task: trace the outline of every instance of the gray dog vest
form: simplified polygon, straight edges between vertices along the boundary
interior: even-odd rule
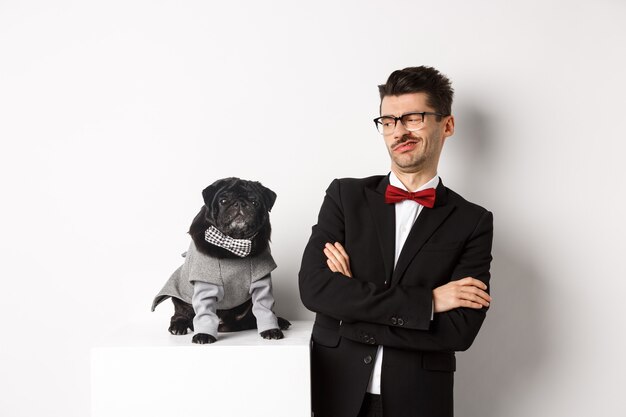
[[[277,267],[271,255],[269,248],[258,255],[235,259],[227,258],[221,259],[209,256],[198,251],[192,240],[185,256],[185,262],[175,271],[155,298],[152,305],[152,311],[163,301],[170,297],[175,297],[191,304],[194,292],[193,281],[200,281],[223,287],[225,297],[217,303],[217,309],[229,309],[237,306],[251,298],[250,291],[251,284],[267,276]]]

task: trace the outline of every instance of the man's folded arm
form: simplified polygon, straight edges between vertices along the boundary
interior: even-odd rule
[[[299,273],[299,286],[302,303],[311,311],[322,313],[345,322],[366,322],[378,324],[388,324],[398,317],[403,317],[404,328],[427,330],[430,326],[432,310],[432,291],[424,287],[406,287],[399,285],[389,288],[378,286],[369,281],[377,281],[363,276],[363,280],[349,278],[338,272],[333,272],[328,268],[323,250],[325,243],[345,242],[345,226],[341,200],[339,180],[334,180],[327,190],[318,218],[318,222],[312,229],[312,234],[304,251],[301,269]]]
[[[433,322],[428,330],[412,329],[398,324],[397,319],[395,325],[382,325],[364,320],[359,322],[343,323],[340,329],[340,334],[344,337],[362,343],[364,333],[375,340],[379,345],[408,349],[432,351],[464,351],[470,347],[479,331],[484,320],[488,308],[483,307],[479,309],[460,307],[441,313],[435,313]],[[487,211],[481,218],[467,243],[458,263],[451,276],[451,281],[471,276],[487,284],[489,292],[491,253],[493,230],[493,214]]]

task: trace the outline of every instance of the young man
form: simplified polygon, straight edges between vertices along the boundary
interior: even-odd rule
[[[301,299],[307,308],[317,313],[311,342],[312,406],[315,417],[346,417],[369,416],[402,417],[453,417],[453,374],[455,370],[455,352],[468,349],[479,331],[491,299],[488,293],[493,229],[491,212],[466,200],[445,186],[437,174],[438,162],[445,140],[454,133],[454,119],[451,113],[453,91],[449,80],[435,69],[428,67],[412,67],[393,72],[385,84],[379,86],[381,100],[380,115],[374,121],[384,140],[391,159],[391,172],[387,175],[356,179],[336,179],[329,186],[310,239],[304,252],[299,278]]]

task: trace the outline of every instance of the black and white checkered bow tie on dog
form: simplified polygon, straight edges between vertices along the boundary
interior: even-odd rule
[[[224,234],[213,226],[212,226],[205,230],[205,240],[212,244],[223,248],[231,252],[240,257],[245,257],[250,254],[252,241],[248,239],[235,239]]]

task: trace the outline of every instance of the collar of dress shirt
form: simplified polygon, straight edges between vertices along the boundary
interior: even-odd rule
[[[430,188],[434,188],[436,189],[439,183],[439,177],[437,173],[434,177],[424,184],[417,189],[412,191],[415,192],[420,191],[424,189]],[[409,191],[399,179],[392,170],[389,175],[389,181],[391,185],[402,189],[406,191]]]

